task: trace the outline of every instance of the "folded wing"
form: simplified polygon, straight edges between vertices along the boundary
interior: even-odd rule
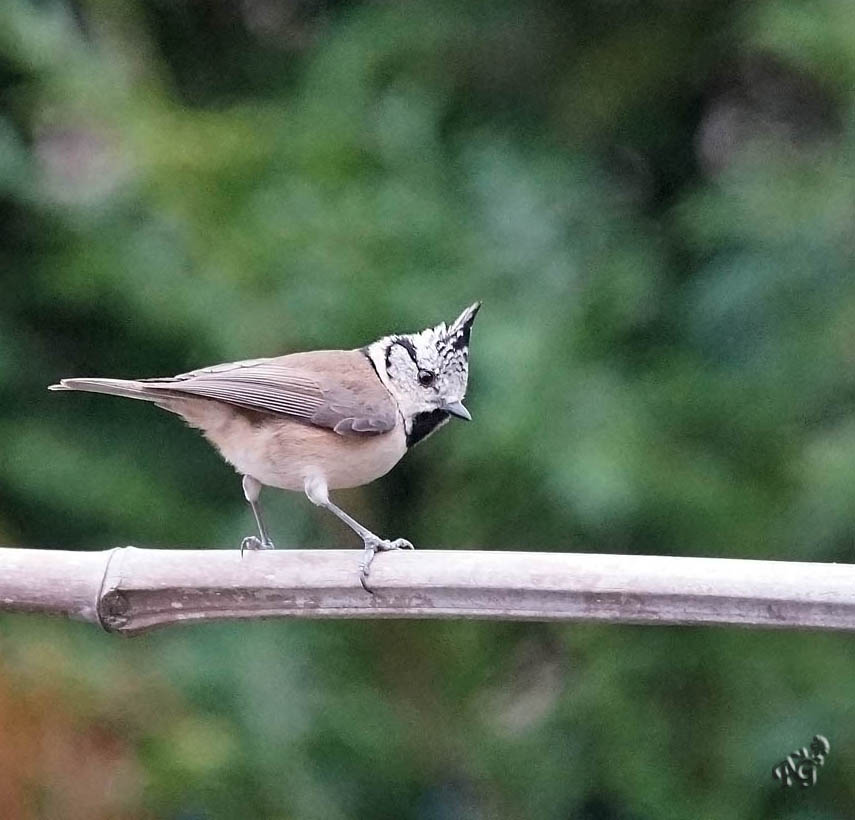
[[[380,434],[392,430],[397,420],[396,404],[361,351],[322,351],[267,359],[258,359],[208,367],[173,377],[132,381],[105,379],[66,379],[59,387],[112,393],[155,401],[172,398],[195,397],[217,400],[256,412],[289,417],[331,429],[343,436]]]

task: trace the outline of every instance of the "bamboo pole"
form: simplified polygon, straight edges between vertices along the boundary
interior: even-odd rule
[[[108,631],[129,635],[172,624],[225,619],[284,617],[319,618],[479,618],[499,620],[548,620],[730,625],[855,630],[855,565],[701,558],[558,553],[418,550],[380,554],[372,567],[370,594],[360,584],[358,570],[361,550],[284,550],[241,554],[236,550],[167,550],[126,547],[103,552],[79,552],[0,548],[0,611],[59,615],[99,624]]]

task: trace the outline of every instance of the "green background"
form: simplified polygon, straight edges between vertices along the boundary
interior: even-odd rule
[[[449,425],[376,484],[336,496],[365,525],[423,546],[852,561],[855,532],[855,18],[849,0],[350,3],[260,0],[4,2],[0,6],[0,542],[12,545],[89,550],[124,545],[234,548],[253,525],[236,477],[196,432],[149,406],[100,396],[49,394],[45,385],[70,375],[156,376],[222,361],[317,348],[358,346],[385,334],[450,320],[475,298],[485,303],[472,335],[469,405],[474,423]],[[855,647],[850,636],[754,630],[464,622],[266,622],[175,629],[124,642],[83,626],[20,616],[0,619],[0,815],[4,818],[415,818],[640,818],[855,818]],[[268,490],[264,496],[271,530],[280,545],[359,547],[341,524],[300,497]],[[830,738],[831,752],[814,788],[781,790],[771,767],[818,732]]]

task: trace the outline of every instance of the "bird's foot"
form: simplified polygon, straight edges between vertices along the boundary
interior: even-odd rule
[[[360,563],[360,579],[363,585],[367,589],[365,581],[370,572],[370,568],[376,553],[386,551],[402,549],[414,550],[413,544],[407,540],[402,538],[391,540],[385,539],[381,539],[375,536],[364,540],[364,550],[362,559]]]
[[[270,540],[263,540],[256,536],[247,536],[241,541],[240,548],[241,555],[242,557],[245,550],[255,551],[275,549],[275,545]]]

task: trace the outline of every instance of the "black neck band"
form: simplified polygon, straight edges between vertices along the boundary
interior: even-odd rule
[[[407,435],[406,440],[407,447],[410,448],[414,446],[433,432],[450,418],[450,414],[446,411],[441,409],[423,412],[418,414],[413,418],[411,430]]]

